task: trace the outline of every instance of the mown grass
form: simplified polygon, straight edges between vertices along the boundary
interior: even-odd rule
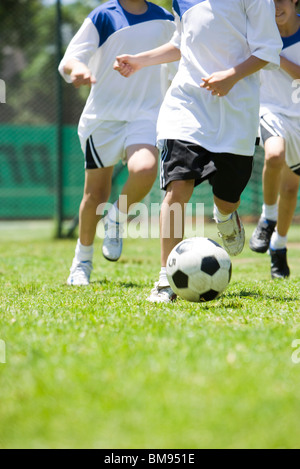
[[[300,227],[293,227],[290,236],[289,255],[292,278],[287,281],[270,281],[269,257],[256,255],[247,248],[241,256],[233,260],[233,276],[230,286],[222,297],[211,303],[191,304],[180,300],[172,305],[150,305],[145,299],[157,277],[160,257],[158,240],[126,240],[122,261],[114,265],[102,259],[98,240],[92,284],[86,288],[68,288],[65,283],[75,247],[75,240],[53,241],[51,226],[34,224],[29,226],[18,225],[0,228],[0,338],[6,344],[6,363],[0,364],[0,448],[169,448],[176,449],[199,448],[299,448],[300,422],[300,365],[292,361],[293,341],[300,339],[299,248]],[[217,240],[214,226],[207,225],[205,235]],[[249,226],[247,232],[249,238],[253,227]]]

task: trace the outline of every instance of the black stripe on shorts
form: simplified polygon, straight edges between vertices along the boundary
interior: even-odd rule
[[[262,117],[260,123],[260,127],[262,142],[265,143],[269,138],[274,137],[279,137],[278,133],[277,133],[273,127],[271,127],[269,123]]]
[[[86,150],[85,155],[86,163],[85,165],[86,169],[96,169],[103,168],[104,166],[99,155],[96,150],[94,144],[92,136],[90,136],[86,143]]]

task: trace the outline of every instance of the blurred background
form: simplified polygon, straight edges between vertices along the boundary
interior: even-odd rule
[[[77,124],[88,93],[87,89],[75,90],[71,85],[67,85],[59,75],[57,69],[58,64],[68,44],[89,12],[101,3],[99,0],[76,1],[72,0],[1,0],[0,10],[1,24],[0,49],[0,80],[2,90],[0,112],[0,220],[56,220],[56,237],[71,236],[76,228],[78,210],[82,195],[84,178],[84,162],[77,135]],[[251,181],[243,195],[243,201],[240,211],[241,215],[253,220],[260,214],[262,201],[261,176],[263,161],[263,151],[257,147],[254,171]],[[208,184],[204,184],[195,191],[192,202],[204,202],[206,215],[211,217],[212,209],[211,189]],[[115,169],[112,200],[115,200],[127,175],[127,169],[120,164]],[[160,202],[163,195],[159,188],[159,179],[154,186],[145,203]],[[171,0],[155,2],[171,11]],[[296,215],[300,214],[298,206]]]

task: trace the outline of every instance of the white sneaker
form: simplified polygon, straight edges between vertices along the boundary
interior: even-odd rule
[[[70,270],[70,275],[66,283],[70,286],[85,286],[89,285],[90,281],[90,276],[93,269],[92,262],[90,261],[83,262],[79,262],[75,259],[74,258],[72,266]]]
[[[150,295],[147,299],[147,301],[154,303],[170,303],[176,300],[177,296],[172,290],[170,286],[161,285],[160,282],[157,282],[152,290]]]
[[[103,255],[106,259],[110,261],[115,262],[119,259],[122,253],[123,244],[123,240],[122,236],[124,231],[123,224],[111,221],[107,215],[104,219],[105,237],[103,243],[102,251]]]
[[[234,212],[229,220],[221,223],[216,220],[219,233],[219,235],[222,239],[224,247],[228,254],[232,256],[236,256],[242,252],[245,244],[245,231],[242,223],[239,217],[237,212]]]

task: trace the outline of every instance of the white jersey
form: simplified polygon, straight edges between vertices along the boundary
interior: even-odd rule
[[[102,121],[116,121],[129,122],[139,119],[144,121],[148,120],[156,122],[160,106],[163,99],[161,73],[161,66],[153,66],[142,70],[127,80],[112,68],[116,57],[123,54],[135,54],[161,46],[170,40],[175,30],[174,17],[166,10],[152,3],[148,3],[148,9],[145,14],[134,15],[125,11],[117,0],[110,0],[94,10],[84,22],[82,26],[71,42],[59,67],[59,71],[67,82],[71,82],[70,76],[64,74],[63,67],[70,58],[76,59],[87,65],[94,75],[97,81],[92,87],[80,120],[78,131],[81,141],[87,140]]]
[[[261,107],[260,114],[262,116],[268,113],[279,114],[291,117],[296,117],[300,118],[300,110],[299,93],[296,88],[300,86],[289,74],[282,69],[271,72],[261,71]],[[291,36],[282,38],[283,42],[283,50],[281,54],[284,57],[300,66],[300,28],[298,32]]]
[[[272,0],[174,0],[173,5],[176,16],[177,30],[172,40],[173,45],[181,49],[182,57],[177,74],[167,94],[161,109],[158,122],[158,138],[160,145],[164,139],[178,139],[197,144],[215,153],[223,152],[241,155],[253,155],[259,120],[259,74],[257,73],[239,81],[225,97],[212,96],[210,92],[200,87],[203,77],[209,76],[214,72],[225,70],[238,65],[253,55],[269,63],[268,67],[279,67],[279,54],[282,47],[282,43],[275,20],[275,7]]]

